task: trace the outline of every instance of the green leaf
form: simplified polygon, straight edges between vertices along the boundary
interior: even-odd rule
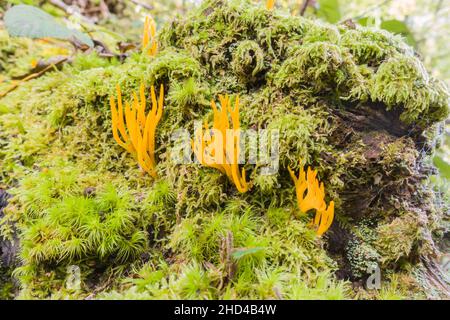
[[[93,48],[93,43],[89,36],[77,30],[70,29],[60,24],[49,14],[35,7],[27,5],[17,5],[9,9],[4,16],[4,20],[6,28],[11,36],[34,38],[45,38],[47,37],[65,40],[71,40],[75,39]]]
[[[340,10],[339,1],[337,0],[320,0],[316,3],[318,3],[318,8],[317,13],[318,17],[319,17],[331,23],[336,23],[340,21],[341,19],[341,14]]]
[[[357,21],[361,26],[370,27],[374,27],[376,24],[376,19],[373,17],[364,17],[357,20]]]
[[[235,260],[239,260],[244,257],[258,253],[266,249],[263,247],[254,247],[252,248],[239,248],[234,250],[232,254],[232,256]]]
[[[7,105],[3,104],[0,104],[0,115],[6,114],[10,112],[10,110]]]
[[[410,30],[407,25],[403,22],[398,20],[385,20],[381,22],[380,27],[381,28],[395,34],[399,34],[403,36],[408,44],[414,47],[416,43],[414,38]]]
[[[440,172],[440,175],[445,178],[448,179],[450,179],[450,164],[446,162],[443,158],[439,156],[435,156],[433,159],[433,162]]]

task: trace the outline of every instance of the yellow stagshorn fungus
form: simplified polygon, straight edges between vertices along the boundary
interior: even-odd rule
[[[195,154],[200,163],[206,166],[218,169],[230,179],[235,185],[239,192],[245,192],[249,190],[249,185],[246,179],[246,175],[244,167],[240,172],[238,161],[240,154],[240,130],[239,107],[239,95],[235,100],[235,105],[233,110],[231,107],[231,102],[228,95],[225,96],[219,95],[221,109],[219,110],[214,100],[210,101],[214,114],[213,127],[210,131],[208,122],[204,122],[205,135],[202,129],[196,130],[194,141],[192,141],[192,146]]]
[[[134,93],[132,103],[125,102],[125,109],[123,106],[121,89],[119,85],[116,86],[117,96],[117,107],[115,97],[110,96],[110,103],[112,118],[112,126],[113,136],[116,142],[125,149],[136,156],[140,166],[144,171],[149,173],[151,176],[156,177],[156,170],[155,172],[156,163],[154,154],[155,146],[155,136],[156,128],[162,116],[163,111],[164,93],[164,88],[161,84],[159,98],[157,99],[154,86],[151,86],[151,99],[152,107],[146,116],[146,106],[145,85],[141,83],[139,91],[139,98],[137,93]]]
[[[266,3],[266,7],[268,10],[272,10],[274,8],[275,4],[275,0],[267,0]]]
[[[142,39],[142,52],[146,53],[150,56],[155,56],[158,52],[158,43],[156,37],[156,24],[153,18],[149,16],[146,16],[145,19],[144,23],[144,27]]]
[[[309,166],[306,173],[301,167],[298,178],[290,168],[288,168],[290,174],[295,184],[297,200],[300,210],[304,213],[315,208],[316,214],[313,223],[317,228],[317,234],[320,236],[330,228],[334,217],[334,201],[330,201],[328,208],[325,201],[325,188],[323,183],[319,183],[317,176],[317,170],[312,170]]]

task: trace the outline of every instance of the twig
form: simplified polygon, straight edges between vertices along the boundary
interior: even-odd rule
[[[72,15],[76,13],[74,9],[70,6],[65,3],[61,0],[49,0],[50,3],[55,6],[59,8],[64,11],[68,16]],[[78,13],[77,16],[79,16],[81,20],[82,20],[87,23],[91,24],[95,24],[90,19],[84,16],[80,13]]]
[[[300,10],[300,15],[303,16],[304,16],[305,13],[308,6],[310,2],[310,0],[305,0],[302,5],[302,6]]]
[[[99,8],[100,6],[100,11],[104,19],[105,18],[106,18],[110,16],[111,14],[111,12],[110,12],[108,7],[104,0],[101,0],[100,3]]]
[[[148,4],[142,2],[138,0],[128,0],[130,1],[136,5],[140,6],[148,10],[153,10],[154,8],[154,7]]]
[[[54,68],[55,68],[62,63],[67,61],[70,59],[67,57],[63,57],[65,58],[62,58],[58,61],[50,64],[43,69],[37,72],[31,74],[27,76],[13,84],[5,92],[1,93],[0,94],[0,98],[2,98],[17,88],[20,84],[30,80],[33,79],[37,78],[41,76],[48,71]]]
[[[442,2],[444,1],[440,0],[439,1],[436,7],[435,12],[435,18],[436,18],[442,6]]]
[[[351,20],[355,20],[354,21],[364,17],[365,16],[369,13],[383,6],[392,1],[393,0],[384,0],[384,1],[380,3],[369,8],[358,15],[354,17],[350,18]],[[349,19],[344,19],[344,20],[348,20]]]
[[[61,0],[49,0],[50,3],[59,8],[63,10],[64,12],[69,13],[70,9],[70,7],[65,3]]]

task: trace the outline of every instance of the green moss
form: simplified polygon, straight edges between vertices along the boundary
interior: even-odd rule
[[[83,175],[68,162],[61,162],[57,167],[43,170],[24,179],[21,187],[10,191],[14,196],[12,203],[18,205],[20,210],[12,209],[6,217],[10,219],[19,219],[19,228],[21,243],[20,257],[23,264],[15,273],[20,277],[22,286],[28,289],[41,291],[43,296],[62,286],[65,275],[65,267],[71,265],[82,265],[85,273],[90,273],[105,264],[110,268],[136,259],[148,249],[147,221],[141,219],[131,196],[122,186],[119,190],[111,184],[105,182],[104,186],[90,191],[88,187],[93,181],[92,176]],[[50,280],[41,282],[41,277],[52,264],[57,266]],[[47,284],[53,288],[46,289]]]
[[[378,235],[369,221],[363,221],[357,225],[355,232],[355,236],[351,239],[347,245],[347,252],[346,257],[352,270],[352,274],[356,277],[361,278],[369,274],[370,270],[375,270],[379,267],[381,256],[379,252],[374,247],[373,242],[377,240]]]
[[[336,93],[343,98],[348,97],[358,98],[364,100],[367,95],[366,81],[346,51],[344,51],[336,44],[320,41],[298,46],[290,49],[289,58],[285,60],[280,69],[274,76],[275,80],[275,85],[282,88],[290,89],[301,86],[309,88],[316,94],[321,93],[328,92],[332,94]]]
[[[412,50],[399,39],[386,31],[361,27],[355,30],[347,30],[342,34],[341,45],[348,48],[359,64],[368,64],[372,66],[379,66],[386,58],[396,53],[404,53],[412,57]]]
[[[413,57],[395,56],[382,63],[374,76],[372,80],[371,93],[372,98],[386,104],[388,110],[398,106],[404,107],[400,118],[407,123],[415,122],[416,121],[427,125],[433,122],[442,120],[446,118],[448,114],[448,92],[444,84],[434,79],[430,78],[420,61]]]
[[[254,81],[257,75],[265,68],[264,55],[263,51],[256,42],[247,40],[248,41],[243,41],[238,44],[233,54],[232,68],[242,81],[246,82],[250,82]]]
[[[413,256],[428,253],[433,246],[432,232],[440,228],[441,207],[431,207],[432,196],[423,191],[421,145],[427,138],[425,129],[442,119],[447,111],[448,91],[436,80],[431,78],[409,48],[397,38],[383,31],[362,28],[352,29],[324,24],[256,6],[247,1],[208,1],[184,17],[180,17],[160,30],[160,53],[154,58],[134,52],[122,63],[92,54],[77,55],[72,64],[21,85],[0,101],[0,180],[14,195],[2,220],[2,233],[10,235],[13,227],[20,231],[22,265],[13,271],[22,288],[20,298],[84,298],[92,291],[98,292],[97,298],[179,299],[280,299],[341,299],[350,297],[348,283],[336,279],[334,272],[348,260],[352,278],[365,277],[368,268],[381,263],[390,274],[414,262]],[[196,164],[174,164],[170,157],[172,132],[178,129],[193,129],[193,122],[211,119],[210,99],[217,99],[218,94],[240,95],[241,128],[280,130],[280,171],[269,176],[260,174],[260,165],[244,164],[252,189],[246,194],[238,193],[228,179],[217,170]],[[115,93],[115,85],[121,84],[124,99],[130,100],[142,81],[148,86],[165,86],[164,114],[156,134],[158,179],[152,179],[140,169],[135,159],[116,144],[112,136],[108,98]],[[336,225],[320,239],[309,225],[311,216],[299,215],[293,186],[286,167],[297,169],[305,164],[317,169],[320,180],[324,182],[328,199],[336,202]],[[81,288],[76,290],[67,289],[67,268],[77,264],[81,271]],[[396,297],[408,292],[393,284],[380,297]],[[335,240],[348,236],[350,241],[337,250]],[[431,220],[421,224],[425,211]]]
[[[357,240],[352,240],[354,241],[349,242],[347,249],[347,258],[351,266],[351,270],[353,275],[357,277],[363,277],[369,274],[369,270],[374,270],[378,267],[380,259],[380,255],[371,245]]]
[[[413,250],[413,245],[414,247],[420,236],[420,227],[416,218],[410,214],[405,214],[404,216],[396,218],[390,223],[378,226],[377,230],[378,234],[378,237],[375,243],[375,246],[382,257],[381,262],[384,266],[385,264],[395,262],[402,258],[408,257]]]
[[[177,51],[167,49],[158,54],[157,58],[152,61],[148,64],[146,72],[150,75],[150,82],[163,81],[170,81],[186,79],[194,77],[197,78],[202,75],[199,63],[188,54],[187,52]]]
[[[322,121],[321,117],[317,116],[320,112],[316,110],[302,110],[299,108],[291,113],[287,113],[280,110],[274,110],[272,118],[267,127],[268,130],[279,130],[280,135],[279,140],[279,152],[280,162],[283,167],[292,166],[296,165],[301,159],[303,163],[311,162],[315,152],[319,153],[325,149],[325,146],[320,143],[323,141],[319,133],[329,130],[327,122]]]

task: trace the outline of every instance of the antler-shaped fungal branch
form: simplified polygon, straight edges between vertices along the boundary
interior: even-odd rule
[[[208,122],[204,123],[205,134],[201,128],[195,132],[194,142],[192,140],[192,146],[195,154],[200,163],[206,166],[218,169],[228,177],[235,185],[239,192],[245,192],[249,190],[249,186],[246,180],[246,175],[244,167],[240,172],[238,161],[240,154],[240,130],[239,107],[239,97],[236,97],[234,109],[231,108],[231,102],[228,95],[225,96],[219,95],[221,110],[218,109],[215,101],[211,101],[211,105],[214,113],[213,127],[210,131]],[[230,118],[228,116],[229,112]]]
[[[290,168],[288,168],[290,174],[295,184],[297,200],[301,212],[305,213],[310,210],[315,209],[316,213],[313,223],[317,228],[317,234],[320,236],[328,230],[332,223],[334,216],[334,201],[330,201],[328,208],[325,201],[325,191],[324,184],[319,182],[317,178],[317,170],[312,170],[309,166],[306,173],[302,167],[300,170],[298,178]]]
[[[272,10],[274,8],[275,4],[275,0],[267,0],[266,3],[266,7],[268,10]]]
[[[113,136],[116,142],[125,149],[136,156],[141,168],[152,176],[156,178],[156,170],[155,172],[156,163],[154,154],[155,146],[155,136],[156,128],[162,116],[163,111],[164,93],[164,88],[161,84],[159,98],[157,99],[154,86],[151,86],[151,99],[152,107],[146,116],[146,106],[145,85],[141,83],[139,91],[139,96],[134,92],[132,103],[125,102],[125,108],[123,108],[121,89],[119,85],[116,86],[117,96],[117,107],[115,97],[110,96],[110,103],[112,118],[112,126]],[[125,121],[124,118],[124,111],[125,113]]]
[[[155,56],[158,52],[158,43],[156,37],[156,24],[154,20],[151,16],[146,16],[145,19],[144,23],[144,27],[142,41],[142,51],[147,53],[150,56]]]

